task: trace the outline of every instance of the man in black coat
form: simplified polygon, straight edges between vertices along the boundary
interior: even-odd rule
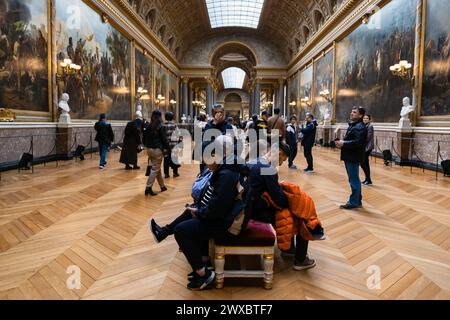
[[[106,165],[106,155],[109,147],[114,140],[114,133],[110,124],[106,120],[106,116],[103,112],[99,117],[99,121],[95,123],[94,129],[96,130],[96,134],[95,141],[97,141],[99,145],[100,159],[99,168],[103,170]]]
[[[353,209],[362,207],[361,182],[359,176],[359,167],[364,158],[367,135],[367,129],[362,120],[365,114],[365,109],[361,107],[353,107],[350,115],[351,121],[343,140],[339,140],[335,142],[337,147],[341,149],[341,160],[344,161],[352,192],[348,201],[345,205],[341,205],[340,208],[347,209]]]
[[[312,149],[314,145],[315,141],[317,123],[314,119],[313,115],[311,113],[307,113],[306,118],[306,126],[302,125],[301,130],[302,135],[303,133],[302,143],[304,150],[304,155],[307,161],[307,168],[303,170],[306,173],[313,173],[314,171],[313,166],[313,162]]]
[[[125,130],[123,144],[123,148],[122,148],[119,162],[125,164],[125,170],[140,169],[138,165],[138,159],[137,155],[138,153],[138,149],[142,143],[142,138],[141,140],[143,122],[142,118],[142,114],[139,110],[136,113],[136,119],[127,123]]]

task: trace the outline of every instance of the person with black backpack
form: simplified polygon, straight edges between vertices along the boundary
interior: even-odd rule
[[[152,189],[155,179],[157,179],[162,192],[167,191],[161,171],[161,166],[165,152],[169,152],[170,149],[165,130],[162,124],[162,115],[160,110],[156,110],[152,112],[150,123],[145,123],[143,130],[143,139],[144,144],[147,149],[148,158],[148,162],[151,169],[150,173],[148,177],[145,191],[145,195],[149,194],[155,197],[156,193]]]
[[[303,170],[306,173],[314,173],[313,164],[312,148],[314,147],[316,133],[317,123],[315,119],[314,121],[314,116],[310,113],[306,113],[306,126],[302,126],[300,131],[303,135],[302,141],[302,145],[304,148],[304,155],[307,161],[307,168]]]
[[[108,149],[111,145],[114,140],[114,133],[110,124],[106,120],[106,116],[103,112],[99,117],[99,121],[95,123],[94,129],[96,130],[95,142],[96,140],[99,145],[100,160],[99,165],[99,169],[104,169],[107,163],[106,161],[106,157]]]

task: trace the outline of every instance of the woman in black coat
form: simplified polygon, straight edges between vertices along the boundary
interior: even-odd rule
[[[125,169],[129,170],[134,169],[141,169],[138,165],[138,159],[137,155],[139,146],[142,144],[141,137],[143,122],[142,117],[142,113],[139,111],[137,111],[135,120],[128,122],[127,126],[126,126],[124,135],[123,146],[121,153],[119,162],[125,164]]]

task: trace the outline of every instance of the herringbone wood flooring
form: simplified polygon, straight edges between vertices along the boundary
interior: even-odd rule
[[[441,176],[436,181],[433,173],[414,169],[382,166],[381,161],[372,162],[374,186],[363,187],[363,209],[345,212],[337,207],[348,199],[349,191],[346,174],[336,151],[315,148],[315,174],[306,174],[283,167],[280,171],[280,179],[297,183],[313,197],[328,237],[326,241],[310,243],[309,254],[317,260],[317,267],[301,273],[292,269],[292,258],[282,257],[278,252],[275,258],[274,288],[264,291],[259,280],[234,281],[226,279],[224,289],[193,292],[186,289],[186,274],[191,271],[172,236],[159,245],[155,243],[148,229],[147,221],[153,216],[161,224],[167,223],[182,211],[185,203],[190,202],[190,187],[198,169],[198,165],[183,165],[180,178],[166,180],[169,191],[154,197],[144,197],[143,192],[145,184],[144,168],[138,171],[125,171],[118,161],[118,153],[110,153],[108,168],[101,172],[97,167],[98,157],[81,162],[62,162],[57,168],[54,163],[37,166],[34,174],[14,171],[3,173],[0,183],[0,298],[5,299],[450,299],[450,180]],[[71,264],[81,268],[81,288],[69,290],[66,284],[69,275],[66,271]],[[368,268],[375,265],[381,269],[380,289],[367,288]],[[304,159],[299,155],[296,162],[299,167],[304,167]]]

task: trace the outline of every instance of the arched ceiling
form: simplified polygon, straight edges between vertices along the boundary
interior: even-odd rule
[[[130,5],[144,20],[148,26],[162,41],[179,61],[188,49],[203,38],[224,34],[231,34],[241,32],[260,36],[271,42],[280,48],[286,59],[290,60],[306,42],[308,38],[317,31],[320,27],[332,14],[344,0],[265,0],[258,29],[240,28],[211,28],[205,0],[127,0]]]

